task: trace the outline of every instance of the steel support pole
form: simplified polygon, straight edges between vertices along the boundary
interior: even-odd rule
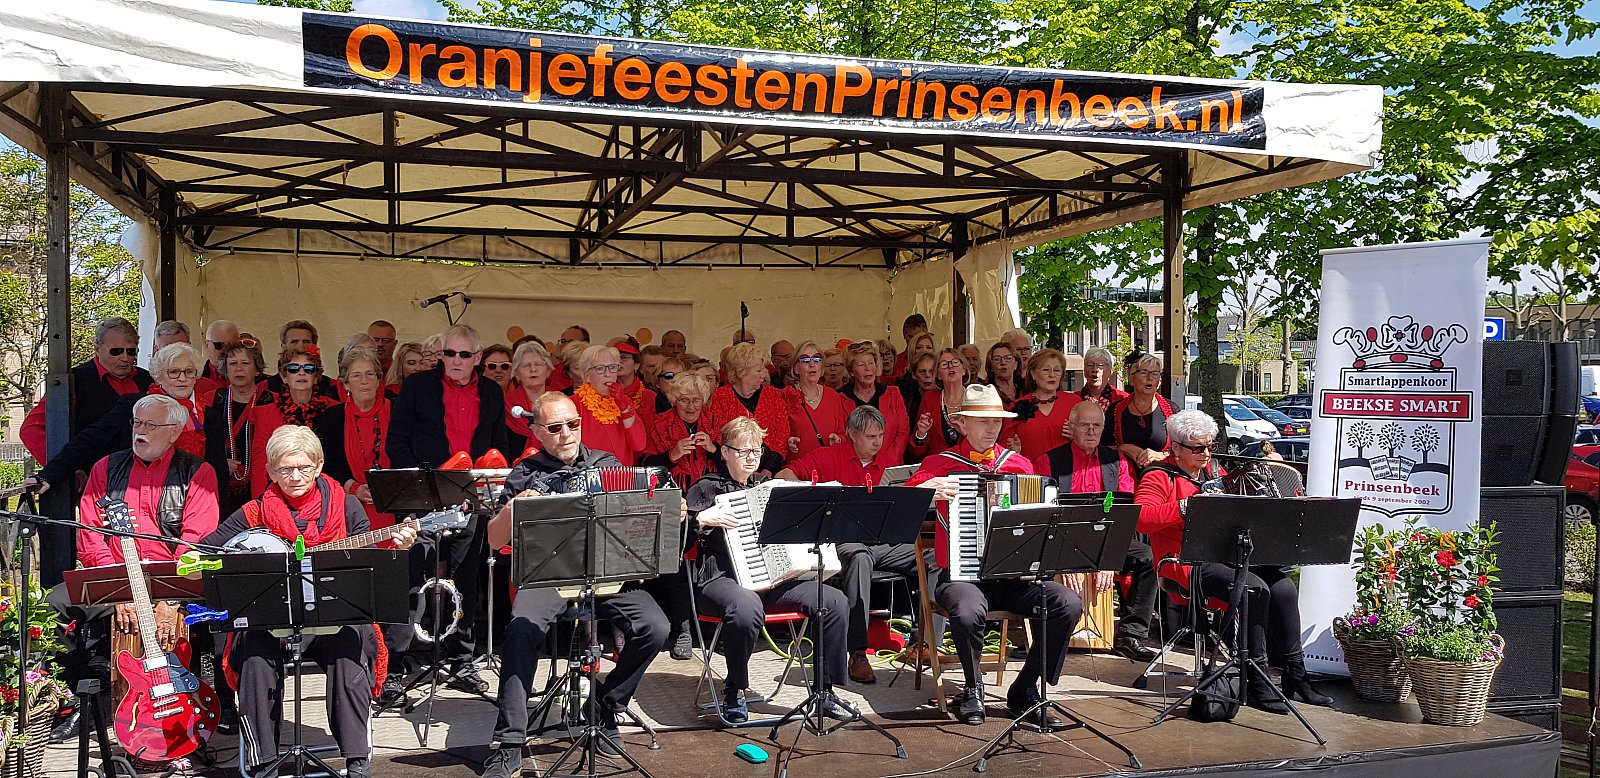
[[[71,437],[71,323],[70,176],[65,129],[68,104],[68,94],[58,85],[42,84],[41,116],[45,130],[46,226],[46,374],[44,400],[46,404],[46,455],[52,457],[62,450]],[[39,557],[40,584],[47,589],[61,582],[64,571],[75,567],[75,536],[69,529],[49,525],[40,531],[41,553]],[[73,518],[75,488],[63,485],[42,495],[43,514],[58,518]]]

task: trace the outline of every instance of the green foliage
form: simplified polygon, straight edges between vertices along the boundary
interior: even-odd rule
[[[0,404],[19,400],[29,404],[37,397],[45,362],[46,237],[44,173],[43,162],[19,148],[0,150],[0,236],[7,238],[0,241]],[[128,220],[82,186],[74,185],[71,195],[72,350],[74,362],[88,359],[92,353],[92,339],[96,321],[117,315],[136,321],[139,307],[140,276],[134,259],[117,241]]]
[[[1411,620],[1406,595],[1400,584],[1400,549],[1406,541],[1406,532],[1402,530],[1386,530],[1380,523],[1367,527],[1358,534],[1352,565],[1355,572],[1356,604],[1351,613],[1336,619],[1333,626],[1335,632],[1341,639],[1363,641],[1385,641],[1393,639]]]
[[[1568,524],[1565,530],[1565,543],[1566,551],[1564,579],[1569,588],[1592,592],[1595,587],[1594,575],[1596,547],[1596,527],[1591,521],[1575,524]]]
[[[354,10],[353,0],[256,0],[257,4],[262,5],[298,8],[317,11],[336,12],[348,13]]]
[[[23,668],[18,651],[11,650],[0,651],[0,716],[16,716],[19,684],[26,681],[29,689],[29,700],[42,687],[57,683],[54,676],[58,653],[64,650],[58,614],[44,602],[44,591],[35,587],[29,594],[29,607],[26,614],[18,607],[11,588],[7,586],[4,596],[0,596],[0,646],[15,647],[20,645],[22,629],[28,629],[31,641],[29,664]]]
[[[17,487],[21,485],[24,477],[22,464],[15,462],[0,462],[0,489]]]

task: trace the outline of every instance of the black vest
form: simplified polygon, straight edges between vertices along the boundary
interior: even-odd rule
[[[1052,475],[1057,479],[1059,489],[1064,493],[1073,492],[1072,483],[1074,457],[1072,452],[1073,444],[1069,443],[1050,450],[1047,455]],[[1116,491],[1120,480],[1121,455],[1114,449],[1107,446],[1099,446],[1097,450],[1102,486],[1100,491]]]
[[[181,536],[183,514],[192,480],[203,461],[181,451],[174,451],[166,474],[162,492],[158,505],[157,522],[163,535],[176,538]],[[124,501],[131,471],[133,454],[130,448],[107,456],[107,500]]]

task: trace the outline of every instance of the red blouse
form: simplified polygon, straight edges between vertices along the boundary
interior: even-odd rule
[[[815,449],[833,444],[829,435],[837,435],[840,443],[844,441],[847,416],[851,409],[842,395],[828,387],[822,386],[822,395],[815,409],[807,404],[799,387],[784,390],[783,395],[788,407],[790,437],[798,439],[798,452],[789,454],[785,446],[786,459],[805,455]]]
[[[1049,413],[1035,412],[1028,420],[1016,419],[1008,421],[1001,434],[1001,441],[1008,441],[1014,436],[1020,438],[1019,453],[1033,460],[1054,448],[1069,442],[1069,437],[1062,433],[1072,408],[1081,400],[1076,394],[1058,392]],[[1012,407],[1015,412],[1023,402],[1034,402],[1034,395],[1030,394],[1018,400]]]
[[[891,386],[879,386],[876,406],[885,418],[885,439],[878,461],[886,467],[904,464],[910,433],[909,422],[905,403],[897,387]],[[870,403],[862,401],[851,392],[853,384],[847,384],[841,394],[847,402],[848,410]]]
[[[709,407],[713,418],[721,425],[741,416],[752,416],[767,433],[762,443],[787,460],[787,441],[791,434],[788,404],[784,399],[782,390],[765,385],[761,388],[755,412],[751,413],[735,393],[731,385],[721,385],[713,393]],[[716,430],[707,430],[720,443],[720,425]]]

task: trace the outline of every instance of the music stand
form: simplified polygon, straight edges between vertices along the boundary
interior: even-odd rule
[[[1348,563],[1361,506],[1360,498],[1275,498],[1220,495],[1197,495],[1188,500],[1184,518],[1183,561],[1194,564],[1213,561],[1234,567],[1234,580],[1230,590],[1229,611],[1232,622],[1232,650],[1227,658],[1154,718],[1157,724],[1229,671],[1238,672],[1249,683],[1251,679],[1270,689],[1321,745],[1327,743],[1296,707],[1270,679],[1258,660],[1249,657],[1244,632],[1247,621],[1241,581],[1252,565],[1286,566]],[[1204,595],[1191,591],[1191,598]]]
[[[1028,577],[1040,591],[1039,602],[1044,603],[1043,586],[1057,575],[1087,573],[1121,569],[1141,511],[1137,505],[1115,503],[1115,495],[1100,494],[1099,504],[1034,506],[991,511],[979,577],[983,580]],[[1066,728],[1082,728],[1125,753],[1133,769],[1142,766],[1131,750],[1048,696],[1048,672],[1040,672],[1040,700],[1015,718],[1004,730],[989,741],[973,770],[985,773],[988,760],[1007,744],[1026,750],[1014,739],[1017,731],[1026,726],[1042,733],[1054,730],[1028,722],[1037,715],[1042,721],[1044,712],[1052,711],[1071,722]],[[1048,645],[1048,620],[1040,613],[1039,645]]]
[[[83,607],[104,607],[131,601],[132,596],[126,568],[122,563],[64,571],[63,579],[71,605]],[[140,561],[150,600],[202,600],[204,595],[201,581],[177,574],[175,561]]]
[[[410,611],[398,589],[379,584],[405,574],[406,566],[399,551],[374,549],[308,552],[298,560],[294,554],[250,553],[224,555],[218,569],[204,571],[202,579],[208,608],[227,612],[224,629],[231,631],[262,629],[285,639],[292,653],[294,687],[293,708],[294,722],[290,747],[276,756],[262,771],[274,776],[281,765],[292,760],[294,776],[305,777],[308,763],[322,771],[316,775],[341,775],[302,742],[302,666],[306,636],[336,632],[346,626],[361,626],[383,621],[404,623]]]
[[[438,470],[407,468],[403,469],[375,469],[367,471],[367,481],[375,511],[397,516],[420,515],[470,504],[476,509],[482,507],[476,487],[476,479],[469,470]],[[425,746],[432,722],[433,706],[441,679],[445,674],[442,652],[442,621],[444,610],[444,587],[436,582],[443,539],[454,534],[457,529],[440,530],[427,548],[424,570],[433,571],[431,633],[428,664],[406,680],[398,703],[407,714],[417,705],[407,699],[408,693],[426,683],[431,685],[426,695],[427,707],[420,742]],[[402,577],[410,583],[410,573],[408,569]],[[404,673],[403,659],[398,671]],[[388,708],[378,708],[378,714]]]
[[[607,582],[628,581],[677,572],[681,558],[677,532],[680,523],[682,492],[675,488],[657,488],[653,490],[594,493],[570,493],[513,498],[512,502],[512,573],[517,588],[550,588],[577,583],[582,585],[577,597],[579,611],[588,610],[592,617],[585,621],[586,650],[580,662],[570,662],[563,682],[568,690],[567,700],[585,699],[586,722],[569,746],[544,773],[546,778],[596,778],[600,742],[607,742],[630,767],[604,774],[610,776],[634,773],[651,778],[651,774],[600,726],[597,707],[599,697],[597,671],[602,654],[595,623],[596,584]],[[561,773],[561,769],[575,754],[578,760],[572,769],[585,772]]]
[[[818,605],[824,602],[821,546],[825,543],[910,543],[916,540],[933,498],[931,490],[909,487],[806,486],[773,490],[766,506],[758,539],[759,544],[808,543],[815,559],[815,583]],[[813,683],[810,695],[774,723],[768,737],[776,741],[779,728],[799,716],[801,725],[777,772],[778,778],[786,778],[788,765],[803,731],[822,737],[856,720],[895,744],[897,758],[908,758],[900,740],[876,723],[855,713],[854,718],[829,725],[825,713],[826,702],[833,696],[825,662],[817,661],[824,649],[824,616],[820,610],[811,620],[813,632]]]

